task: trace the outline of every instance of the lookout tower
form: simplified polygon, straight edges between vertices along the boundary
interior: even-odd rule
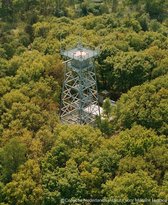
[[[64,82],[63,84],[61,102],[61,120],[63,123],[76,124],[76,123],[81,124],[85,124],[94,122],[96,115],[100,116],[100,109],[98,103],[98,95],[97,88],[95,71],[94,66],[94,58],[98,55],[98,51],[85,48],[79,43],[76,47],[70,50],[64,51],[60,54],[66,59],[65,64]]]

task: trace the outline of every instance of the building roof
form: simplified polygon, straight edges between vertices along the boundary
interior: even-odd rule
[[[93,104],[91,105],[90,105],[83,110],[86,112],[92,114],[96,116],[100,116],[98,115],[101,114],[102,114],[103,110],[102,108],[97,105]],[[99,113],[99,109],[100,109],[100,113]]]
[[[84,48],[82,45],[78,44],[78,46],[69,50],[65,51],[62,52],[62,55],[69,58],[81,61],[86,60],[90,58],[96,57],[98,55],[98,51],[94,50],[92,50],[89,48]]]

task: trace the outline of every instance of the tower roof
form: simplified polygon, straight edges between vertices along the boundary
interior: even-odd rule
[[[63,56],[73,59],[81,61],[86,60],[90,58],[96,57],[98,55],[98,51],[94,50],[89,49],[91,48],[84,48],[82,45],[78,44],[78,46],[69,50],[63,51],[62,54]]]

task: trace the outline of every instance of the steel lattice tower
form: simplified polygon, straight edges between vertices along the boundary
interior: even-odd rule
[[[95,116],[100,114],[100,110],[98,102],[98,96],[96,80],[96,76],[94,66],[94,58],[98,55],[97,51],[86,48],[79,44],[76,48],[62,52],[62,57],[66,58],[65,65],[64,81],[62,90],[61,105],[61,121],[64,123],[68,123],[72,124],[76,123],[83,124],[91,123],[95,121]]]

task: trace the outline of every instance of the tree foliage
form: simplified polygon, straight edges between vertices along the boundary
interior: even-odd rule
[[[132,88],[128,93],[123,95],[118,102],[117,108],[116,111],[116,116],[117,126],[119,126],[125,128],[129,128],[135,123],[140,124],[148,128],[152,128],[154,129],[159,133],[168,135],[168,129],[166,121],[167,123],[168,121],[167,117],[168,112],[167,108],[167,85],[168,87],[167,80],[167,76],[164,76],[152,81],[150,82],[152,83],[146,83],[142,85]]]
[[[84,0],[80,1],[70,0],[0,0],[0,204],[5,205],[37,205],[60,204],[60,200],[64,198],[71,199],[99,199],[106,200],[114,198],[119,198],[124,200],[135,198],[149,199],[153,198],[167,200],[168,195],[167,190],[167,178],[168,161],[167,156],[168,112],[167,101],[168,79],[167,75],[168,67],[168,38],[167,34],[168,20],[168,4],[166,0],[124,0],[120,1],[114,0],[97,1]],[[75,125],[64,126],[60,124],[59,116],[61,88],[64,76],[64,66],[60,51],[76,46],[79,40],[83,45],[100,51],[98,57],[94,60],[99,92],[107,90],[110,99],[104,101],[102,119],[98,118],[95,127]],[[117,101],[116,106],[111,107],[111,99]]]

